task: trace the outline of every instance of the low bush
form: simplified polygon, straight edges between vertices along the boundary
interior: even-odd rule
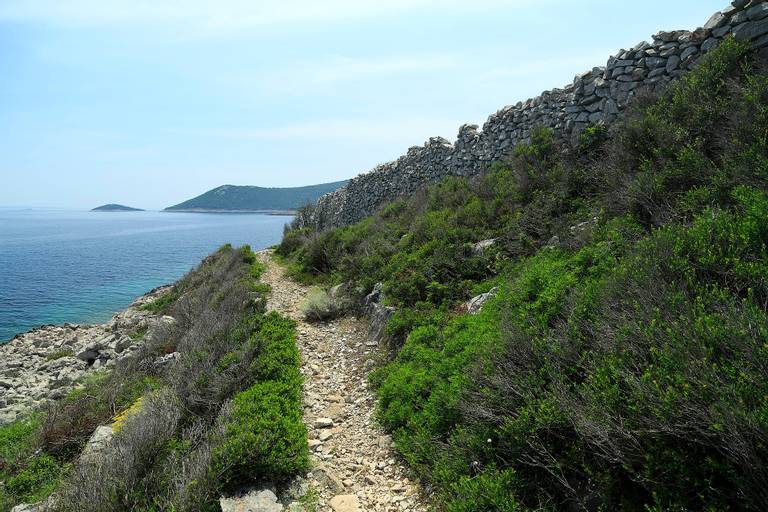
[[[175,286],[159,297],[139,307],[138,309],[155,313],[166,313],[174,303],[178,300],[180,293],[179,289]]]
[[[300,307],[300,311],[308,321],[321,321],[331,319],[339,314],[339,309],[333,300],[326,291],[318,287],[312,287],[309,291]]]
[[[379,397],[379,418],[394,434],[398,450],[424,476],[439,487],[446,510],[510,510],[582,508],[589,510],[704,509],[762,510],[766,505],[768,426],[765,414],[768,320],[763,292],[768,272],[765,253],[768,240],[768,194],[740,187],[733,192],[733,209],[705,211],[689,226],[668,226],[633,246],[625,236],[635,231],[624,221],[607,225],[595,242],[573,254],[550,250],[525,260],[507,273],[507,283],[477,316],[462,316],[414,328],[394,361],[371,376]],[[492,492],[494,481],[507,482]]]
[[[16,502],[35,501],[46,497],[55,489],[62,474],[62,465],[51,456],[45,454],[38,456],[32,457],[24,469],[5,481],[5,490]]]
[[[235,396],[232,407],[227,419],[222,444],[215,449],[213,457],[213,470],[223,478],[227,486],[234,486],[265,477],[273,481],[281,481],[308,469],[307,433],[302,421],[300,388],[290,383],[271,381],[264,381]]]
[[[40,437],[41,444],[45,452],[64,460],[69,460],[78,455],[91,435],[98,426],[109,423],[117,413],[128,407],[146,392],[158,386],[159,382],[157,378],[140,373],[118,371],[113,373],[101,372],[88,377],[79,387],[62,400],[50,404],[45,410],[44,419],[41,426]]]
[[[301,388],[303,380],[299,370],[300,358],[296,343],[295,323],[272,312],[262,318],[258,333],[251,341],[258,344],[261,356],[253,362],[250,372],[257,382],[246,390],[235,395],[227,411],[223,425],[223,441],[214,449],[212,467],[215,474],[221,475],[227,486],[235,486],[251,480],[266,479],[273,481],[281,481],[308,469],[309,459],[307,441],[307,432],[302,420],[302,407]]]
[[[40,451],[39,433],[42,420],[40,413],[28,418],[19,420],[0,427],[0,483],[0,510],[9,511],[17,504],[40,501],[52,493],[67,470],[66,465],[47,454]]]

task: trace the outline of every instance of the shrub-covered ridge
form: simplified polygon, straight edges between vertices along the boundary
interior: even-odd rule
[[[562,148],[542,129],[490,172],[474,180],[450,178],[411,197],[398,200],[370,218],[346,228],[317,233],[302,228],[287,232],[279,251],[291,264],[296,278],[328,283],[351,280],[366,290],[383,281],[386,301],[398,309],[388,328],[403,344],[371,378],[379,396],[379,418],[395,437],[398,449],[419,476],[437,490],[441,508],[451,511],[500,510],[762,510],[768,507],[768,350],[768,251],[768,74],[747,48],[728,39],[688,76],[661,97],[639,98],[631,115],[609,133],[597,125],[586,132],[577,148]],[[460,303],[497,285],[499,290],[478,315],[462,315]],[[495,240],[482,251],[473,246],[480,240]]]

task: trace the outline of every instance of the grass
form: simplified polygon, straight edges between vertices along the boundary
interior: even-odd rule
[[[137,308],[142,311],[148,311],[154,313],[166,313],[178,299],[181,292],[175,286],[159,297]]]
[[[39,442],[38,438],[42,420],[41,415],[37,414],[27,418],[18,420],[10,424],[0,427],[0,480],[3,484],[0,488],[0,510],[9,510],[17,504],[25,502],[36,502],[46,498],[55,490],[67,470],[67,466],[49,455],[38,451]]]
[[[138,341],[144,338],[144,337],[148,331],[148,326],[143,326],[145,327],[141,327],[137,328],[134,332],[129,333],[129,337],[134,341]]]
[[[57,360],[66,357],[73,357],[74,353],[71,349],[67,348],[63,348],[61,349],[47,353],[45,357],[46,360],[49,361]]]
[[[301,505],[304,512],[318,512],[320,503],[320,498],[319,494],[316,489],[311,488],[300,498],[299,502]]]

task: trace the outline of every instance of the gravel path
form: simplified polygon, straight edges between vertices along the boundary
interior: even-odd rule
[[[261,279],[272,287],[267,307],[296,320],[298,330],[298,344],[302,354],[302,372],[306,379],[303,391],[305,422],[308,428],[313,467],[308,477],[309,484],[319,497],[318,511],[351,512],[356,511],[426,511],[418,486],[406,477],[405,469],[393,454],[391,439],[374,420],[375,399],[367,384],[368,362],[375,354],[376,346],[368,341],[366,326],[360,321],[352,318],[320,323],[306,323],[298,310],[309,288],[287,278],[284,268],[270,259],[270,252],[258,253],[268,267]]]

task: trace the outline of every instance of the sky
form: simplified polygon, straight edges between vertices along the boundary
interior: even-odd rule
[[[461,123],[483,124],[489,115],[501,108],[571,82],[576,74],[602,64],[621,48],[629,48],[662,29],[693,29],[704,24],[710,15],[728,4],[727,0],[646,0],[641,4],[612,0],[239,0],[0,0],[0,205],[85,209],[112,202],[150,209],[162,209],[224,184],[282,187],[307,185],[349,178],[399,156],[437,134],[453,141]]]

